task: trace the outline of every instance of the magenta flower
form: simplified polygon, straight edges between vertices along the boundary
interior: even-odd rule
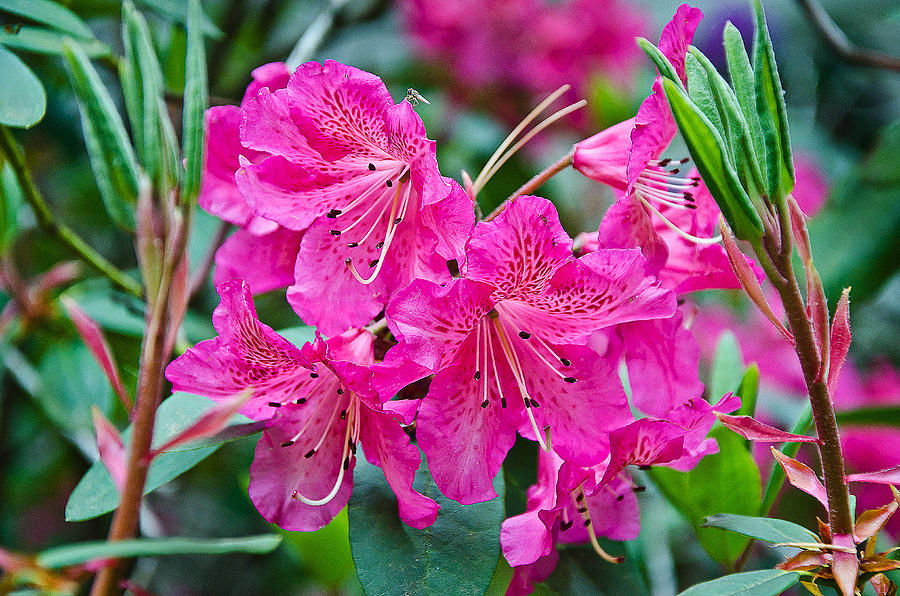
[[[643,466],[661,465],[682,471],[691,470],[705,455],[718,452],[716,440],[705,438],[715,420],[714,411],[732,411],[740,406],[740,400],[728,394],[714,406],[701,399],[691,400],[672,409],[663,419],[651,418],[640,419],[609,433],[604,445],[608,458],[597,466],[581,467],[565,462],[554,453],[541,453],[538,464],[538,483],[528,490],[527,512],[504,521],[501,531],[501,543],[505,557],[515,569],[512,593],[530,593],[533,584],[548,578],[557,560],[555,544],[591,542],[597,553],[609,560],[615,560],[596,543],[597,535],[616,540],[630,540],[639,536],[640,520],[634,485],[626,471],[628,465]]]
[[[290,285],[293,281],[293,269],[302,234],[282,228],[275,222],[258,216],[238,191],[234,173],[239,169],[241,157],[253,162],[262,161],[268,153],[248,149],[241,145],[239,135],[242,108],[235,106],[216,106],[208,109],[206,115],[207,136],[204,168],[198,201],[206,211],[240,228],[227,239],[216,255],[215,284],[234,278],[246,279],[255,294]],[[252,100],[260,89],[280,89],[285,87],[290,73],[284,63],[271,63],[253,70],[253,81],[246,90],[241,106]],[[258,263],[267,263],[261,268]]]
[[[554,448],[563,458],[589,464],[599,460],[605,433],[630,421],[627,402],[613,364],[585,345],[596,330],[624,322],[671,316],[675,310],[675,297],[648,274],[646,262],[636,250],[601,250],[576,260],[572,255],[572,242],[561,227],[553,204],[538,197],[522,196],[509,203],[495,220],[477,225],[468,246],[465,276],[442,286],[418,279],[395,295],[385,311],[391,331],[405,344],[411,360],[437,373],[419,410],[417,436],[437,485],[446,496],[467,504],[494,497],[491,481],[518,432],[545,445],[544,428],[549,427]]]
[[[439,505],[410,488],[419,463],[419,454],[391,412],[385,411],[372,383],[373,335],[360,329],[349,331],[326,342],[320,337],[300,350],[257,319],[248,284],[235,279],[218,287],[222,300],[212,316],[218,337],[200,343],[167,366],[166,375],[176,390],[205,395],[219,402],[249,388],[254,395],[239,411],[252,419],[271,421],[259,442],[251,469],[250,498],[266,520],[288,530],[315,530],[327,524],[345,505],[351,493],[357,446],[362,444],[367,460],[381,468],[398,498],[400,518],[411,526],[421,528],[433,523]]]
[[[475,222],[472,202],[457,184],[439,175],[434,142],[427,139],[422,122],[407,100],[396,105],[379,77],[330,60],[321,64],[311,62],[298,67],[284,90],[262,90],[242,108],[241,143],[245,148],[270,154],[258,164],[243,156],[237,179],[242,194],[259,215],[304,234],[294,269],[295,284],[288,290],[288,300],[305,322],[319,326],[322,332],[331,335],[366,323],[381,310],[391,294],[417,277],[442,282],[450,279],[446,261],[457,258]]]

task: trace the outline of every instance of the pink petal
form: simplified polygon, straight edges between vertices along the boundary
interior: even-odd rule
[[[809,217],[813,217],[821,210],[828,198],[828,181],[817,162],[809,156],[801,154],[794,154],[795,186],[792,195],[804,213]]]
[[[272,290],[289,286],[294,280],[294,268],[302,237],[302,233],[279,227],[273,232],[260,236],[239,229],[225,241],[215,254],[215,262],[214,281],[216,285],[235,278],[243,280],[249,284],[253,294],[261,294]]]
[[[634,118],[619,123],[604,130],[576,144],[573,160],[573,166],[584,175],[596,181],[623,191],[627,188],[626,166],[631,144],[631,134],[634,127]]]
[[[421,212],[421,225],[433,231],[439,241],[435,250],[442,256],[448,260],[456,260],[461,264],[465,258],[465,247],[471,236],[475,225],[475,217],[473,200],[460,185],[450,178],[443,179],[451,188],[450,192],[445,199],[431,205],[426,205]]]
[[[609,482],[601,486],[586,498],[592,526],[596,535],[606,537],[612,540],[623,541],[636,539],[639,535],[641,526],[638,502],[632,481],[625,474],[621,474]]]
[[[390,348],[384,356],[381,362],[375,363],[371,368],[373,374],[372,382],[382,401],[386,402],[408,385],[430,375],[433,371],[413,361],[409,356],[405,342],[400,342]],[[402,419],[404,424],[411,424],[418,408],[417,404],[419,400],[402,400],[406,401],[415,402],[416,406],[404,405],[399,405],[403,402],[393,402],[392,410],[399,413],[396,408],[400,408],[400,412],[404,412]],[[411,408],[411,417],[409,412],[404,409]],[[385,408],[390,404],[384,403]]]
[[[95,405],[91,409],[99,455],[101,460],[108,471],[117,489],[121,492],[125,484],[127,474],[125,458],[125,450],[123,441],[118,431],[105,417]]]
[[[802,442],[819,443],[818,439],[814,437],[789,433],[761,422],[749,416],[732,416],[717,412],[716,415],[723,424],[748,440],[764,442]]]
[[[837,387],[843,365],[844,365],[852,338],[851,334],[849,314],[849,296],[850,288],[846,288],[843,292],[835,311],[831,329],[830,362],[827,383],[829,393],[833,394]]]
[[[551,549],[549,553],[532,564],[523,566],[515,567],[513,577],[506,593],[507,596],[524,596],[532,593],[534,589],[534,585],[548,579],[557,565],[559,554],[555,549]]]
[[[860,482],[882,484],[900,485],[900,466],[874,472],[851,474],[846,476],[847,482]]]
[[[408,436],[390,414],[379,413],[363,409],[362,415],[360,440],[364,447],[366,459],[383,470],[388,483],[398,498],[399,516],[405,523],[415,528],[423,528],[431,525],[435,520],[440,507],[435,501],[424,496],[411,487],[420,463],[420,456],[418,448],[411,444]]]
[[[230,418],[252,397],[253,392],[250,388],[228,399],[220,402],[207,410],[196,420],[185,429],[177,434],[162,445],[154,449],[149,455],[150,459],[177,446],[202,438],[208,437],[216,434],[226,426]]]
[[[682,81],[686,83],[685,62],[685,56],[693,38],[696,29],[703,17],[701,9],[691,7],[686,4],[681,4],[672,19],[663,29],[658,46],[661,51],[671,62]]]
[[[235,174],[236,184],[247,204],[259,215],[276,222],[289,229],[301,231],[308,227],[316,218],[333,207],[334,197],[315,191],[320,187],[316,185],[314,175],[304,168],[286,159],[280,155],[272,155],[255,164],[241,157],[240,167]]]
[[[95,359],[99,363],[111,385],[125,408],[130,412],[132,407],[132,399],[123,386],[112,352],[100,327],[75,301],[66,296],[61,296],[60,301],[68,316],[75,326],[77,331]]]
[[[279,155],[294,163],[299,164],[307,160],[321,161],[321,157],[309,145],[308,141],[299,130],[290,113],[291,91],[283,88],[270,90],[266,88],[257,90],[253,95],[248,94],[240,110],[241,116],[239,132],[241,143],[249,150],[265,155]]]
[[[833,559],[832,570],[834,574],[834,578],[844,596],[853,596],[856,592],[856,584],[859,571],[859,562],[856,552],[850,553],[835,550],[833,553]],[[852,535],[841,535],[837,534],[833,536],[833,544],[856,550]]]
[[[623,195],[608,209],[601,222],[597,238],[597,248],[627,249],[640,248],[643,255],[648,261],[650,273],[658,274],[666,264],[669,252],[666,244],[656,230],[652,219],[645,206],[631,197]]]
[[[255,68],[252,72],[252,80],[246,90],[241,102],[242,106],[246,104],[249,100],[255,97],[261,88],[265,87],[271,90],[281,89],[286,87],[292,70],[284,63],[280,62],[273,62]]]
[[[627,182],[626,193],[631,194],[637,179],[648,166],[649,162],[658,158],[671,142],[677,132],[677,128],[661,86],[660,78],[654,81],[652,94],[642,103],[635,118],[633,130],[630,137],[632,142],[628,157],[626,170],[627,176]]]
[[[818,477],[810,468],[794,459],[785,455],[773,447],[771,450],[774,456],[783,469],[788,480],[793,486],[815,497],[827,510],[828,508],[828,501],[825,489]]]
[[[525,513],[505,519],[501,527],[500,540],[504,556],[511,566],[517,567],[534,563],[554,550],[554,542],[549,530],[539,515],[539,510],[530,510]]]

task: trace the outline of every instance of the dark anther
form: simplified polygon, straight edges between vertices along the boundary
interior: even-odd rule
[[[392,181],[389,178],[386,182],[387,187],[392,187],[393,185]]]
[[[393,222],[394,225],[397,225],[401,223],[402,222],[402,218],[401,217],[397,217]]]
[[[489,402],[490,401],[486,400],[482,402],[481,405],[482,408],[486,408],[488,406]]]
[[[650,465],[640,465],[639,468],[640,470],[644,470],[644,471],[652,469]]]
[[[284,442],[279,446],[284,447],[288,447],[294,444],[294,442],[293,440],[289,440],[289,441]]]
[[[348,257],[349,258],[346,258],[344,262],[345,262],[346,265],[350,265],[352,261],[352,259]]]
[[[679,168],[675,168],[670,171],[671,176],[672,175],[675,175],[681,172]]]
[[[340,388],[336,390],[338,395],[342,395],[344,393],[343,389]]]
[[[308,452],[303,456],[308,459],[312,457],[316,453],[315,449],[312,449]]]
[[[342,232],[339,230],[330,230],[330,234],[334,236],[340,236]]]
[[[646,491],[646,486],[637,486],[633,488],[633,490],[634,492],[639,493]]]
[[[580,507],[576,510],[580,513],[587,513],[588,510],[587,507]]]
[[[481,375],[481,371],[480,370],[476,370],[474,374],[474,380],[479,380]]]
[[[374,259],[368,263],[369,268],[373,268],[378,264],[379,260],[380,259]]]
[[[531,334],[525,331],[521,331],[520,330],[519,335],[522,339],[529,339],[531,336]]]
[[[338,209],[331,209],[326,215],[326,217],[331,218],[335,218],[342,214],[342,211]]]
[[[540,406],[540,405],[536,400],[532,398],[530,401],[530,403],[531,407],[535,408],[539,408]]]
[[[658,162],[658,165],[662,167],[664,167],[668,165],[671,161],[671,158],[666,158]]]
[[[576,502],[580,502],[579,503],[584,499],[584,495],[583,493],[579,493],[576,497]]]
[[[315,379],[319,377],[318,373],[312,372],[309,374],[310,378]]]
[[[571,361],[565,358],[560,358],[560,362],[565,366],[567,367],[571,365]]]
[[[348,243],[348,248],[355,248],[359,246],[359,244],[355,242]]]
[[[348,457],[344,459],[343,464],[343,468],[345,471],[348,470],[350,461],[349,455]]]
[[[576,382],[576,378],[572,377],[565,377],[563,380],[568,383],[574,383]]]
[[[503,408],[507,408],[507,403],[505,397],[501,397],[501,407]]]
[[[584,526],[587,527],[591,525],[591,519],[589,518],[584,521]]]
[[[269,401],[268,406],[272,407],[277,408],[281,407],[282,404],[278,402],[270,402]]]
[[[368,165],[368,169],[371,171],[375,171],[376,170],[376,166],[372,163],[369,163]]]
[[[689,201],[693,201],[695,200],[692,193],[688,192],[684,192],[683,195],[684,199]]]
[[[382,249],[385,243],[384,241],[379,241],[375,246],[376,249]]]
[[[623,501],[624,499],[624,495],[619,495],[616,500],[619,502]]]
[[[347,415],[347,410],[343,410],[340,412],[340,416],[341,420],[345,420]]]
[[[574,520],[568,520],[570,521],[561,523],[560,528],[561,531],[565,531],[572,527]]]
[[[678,163],[680,164],[684,164],[689,162],[690,160],[690,158],[686,157],[681,159],[680,159]]]
[[[697,205],[693,204],[688,204],[684,207],[691,209],[697,209]]]
[[[299,405],[301,405],[305,403],[307,401],[306,398],[298,398],[295,403]]]

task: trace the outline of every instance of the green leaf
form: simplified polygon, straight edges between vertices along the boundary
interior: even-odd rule
[[[626,555],[624,563],[612,565],[604,561],[590,548],[571,547],[560,550],[558,563],[551,576],[540,586],[547,586],[560,595],[581,594],[589,594],[602,595],[647,594],[651,593],[633,557]],[[626,547],[625,543],[598,538],[601,548],[614,555],[622,554]]]
[[[0,168],[0,253],[4,253],[8,247],[12,245],[19,233],[19,210],[24,201],[23,195],[13,171],[9,164],[4,162]]]
[[[119,498],[118,493],[103,463],[98,461],[94,463],[70,495],[66,508],[66,521],[85,521],[112,511],[117,507]],[[199,396],[178,392],[162,402],[158,409],[152,445],[159,446],[182,430],[186,428],[213,404],[212,400]],[[220,444],[198,448],[166,452],[156,457],[150,465],[144,491],[147,494],[192,468],[218,449]],[[234,424],[244,424],[248,420],[241,416],[234,416]],[[130,426],[123,434],[126,444],[131,432]]]
[[[769,197],[784,196],[794,188],[794,174],[792,154],[784,93],[777,67],[774,51],[767,27],[765,14],[760,0],[754,0],[753,4],[756,18],[756,32],[753,51],[754,59],[753,65],[757,111],[765,142],[767,159],[766,164]]]
[[[668,79],[663,79],[662,83],[675,119],[692,157],[700,173],[736,236],[742,239],[761,238],[763,230],[762,223],[747,194],[742,187],[735,171],[728,163],[727,150],[721,136],[709,120],[678,86]]]
[[[790,572],[773,569],[767,569],[729,575],[711,581],[698,584],[680,593],[679,596],[777,596],[799,581],[800,573]]]
[[[37,555],[37,564],[45,568],[58,568],[105,558],[123,558],[157,556],[196,554],[223,554],[237,552],[260,554],[266,554],[274,550],[281,542],[281,536],[274,534],[266,534],[254,536],[214,539],[175,537],[133,539],[109,542],[105,541],[87,542],[60,546],[46,550]]]
[[[424,464],[419,469],[413,487],[423,494],[436,500],[441,506],[436,522],[428,528],[414,530],[400,521],[397,514],[397,502],[380,469],[359,457],[354,474],[354,491],[348,505],[351,549],[361,584],[368,594],[402,593],[411,595],[434,594],[483,594],[490,584],[500,555],[499,544],[500,525],[504,516],[503,496],[504,492],[503,476],[500,472],[494,480],[494,488],[499,496],[487,502],[463,506],[441,495]]]
[[[42,54],[55,55],[61,55],[63,51],[63,40],[65,34],[46,29],[31,27],[22,27],[13,32],[0,30],[0,45],[25,51]],[[78,40],[86,54],[91,58],[108,57],[112,55],[111,47],[98,40]]]
[[[185,157],[186,168],[182,191],[182,200],[193,201],[199,191],[203,160],[204,140],[204,113],[208,105],[207,69],[203,35],[200,29],[202,12],[199,0],[191,0],[189,9],[183,123],[183,153]]]
[[[714,402],[728,392],[733,391],[739,386],[743,377],[744,365],[740,347],[733,332],[725,330],[718,338],[715,354],[710,370],[708,393],[710,400]]]
[[[661,52],[657,46],[645,38],[639,37],[637,43],[645,53],[654,63],[661,76],[668,79],[679,86],[683,88],[682,82],[673,66],[666,56]]]
[[[725,26],[723,33],[723,42],[729,74],[736,98],[749,129],[755,153],[760,163],[766,163],[766,157],[764,137],[756,107],[755,82],[753,70],[740,32],[729,20]]]
[[[736,415],[754,416],[755,410],[758,395],[760,371],[756,363],[752,363],[747,369],[735,393],[741,398],[742,405]]]
[[[127,230],[134,230],[133,206],[136,201],[138,186],[137,167],[133,150],[129,142],[124,125],[110,95],[83,49],[76,43],[66,39],[63,43],[63,51],[71,83],[78,101],[84,135],[92,167],[106,210],[116,224]]]
[[[718,528],[756,539],[772,543],[798,542],[802,543],[817,542],[818,538],[814,533],[799,525],[786,520],[762,517],[727,514],[720,514],[707,517],[702,526]]]
[[[152,10],[182,25],[187,25],[189,8],[186,2],[179,0],[136,0],[139,5]],[[205,14],[201,12],[201,25],[203,33],[216,39],[221,38],[223,34]]]
[[[278,330],[277,333],[298,347],[300,347],[305,343],[314,341],[316,327],[304,326],[299,326]]]
[[[760,511],[763,515],[767,515],[772,509],[786,478],[783,468],[779,465],[773,465],[769,478],[766,485]],[[802,414],[790,432],[794,434],[806,435],[813,429],[813,417],[810,405],[807,403]],[[795,457],[802,443],[797,442],[783,443],[779,448],[780,451],[789,457]]]
[[[837,420],[840,425],[878,426],[900,427],[900,406],[888,406],[884,407],[871,407],[851,410],[837,411],[836,416]],[[873,398],[877,396],[870,396]]]
[[[688,83],[688,95],[693,102],[710,121],[714,128],[726,139],[727,129],[720,116],[707,74],[697,57],[689,52],[685,58],[685,67]],[[730,143],[725,145],[730,159],[731,151]]]
[[[84,22],[76,15],[67,8],[60,4],[51,0],[0,0],[0,11],[5,11],[54,28],[76,37],[93,39],[94,35]]]
[[[702,527],[702,522],[707,516],[723,513],[754,515],[758,513],[761,490],[760,473],[742,438],[722,426],[711,430],[710,436],[718,441],[719,453],[706,456],[692,471],[684,472],[658,467],[651,468],[650,475],[661,491],[677,510],[684,515],[694,528],[703,547],[718,563],[729,564],[737,559],[749,542],[748,538]]]
[[[27,65],[22,62],[19,58],[4,47],[0,46],[0,73],[3,73],[3,83],[0,87],[0,125],[22,128],[29,128],[41,121],[46,111],[46,94],[40,81]]]

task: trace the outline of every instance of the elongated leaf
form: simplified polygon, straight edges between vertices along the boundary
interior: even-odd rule
[[[15,54],[0,46],[0,73],[3,73],[3,82],[0,86],[0,125],[10,126],[20,128],[29,128],[41,121],[46,111],[46,95],[42,84],[33,72]]]
[[[729,21],[725,26],[723,33],[723,42],[729,74],[736,98],[749,128],[755,153],[760,163],[766,163],[765,142],[756,107],[755,82],[753,70],[748,57],[740,31]]]
[[[773,467],[766,485],[762,503],[760,509],[761,513],[766,514],[771,510],[783,485],[786,478],[784,471],[781,467],[777,465]],[[807,404],[803,413],[795,424],[791,431],[794,434],[804,435],[810,432],[813,427],[813,419],[811,407]],[[795,457],[802,443],[799,442],[784,443],[779,451],[790,457]],[[851,499],[855,498],[851,494]]]
[[[8,163],[4,163],[0,168],[0,252],[4,252],[12,243],[20,232],[19,223],[19,209],[24,202],[24,198],[14,173]]]
[[[81,521],[94,518],[114,510],[118,504],[118,494],[106,469],[101,462],[95,462],[72,492],[66,507],[66,521]],[[192,424],[206,410],[213,406],[213,402],[207,398],[184,393],[175,393],[160,405],[154,430],[153,447],[158,447]],[[218,449],[219,444],[195,449],[167,452],[156,457],[150,465],[145,489],[145,495],[195,466]],[[244,424],[248,422],[246,418],[235,415],[234,424]],[[123,434],[127,446],[131,431],[130,426]]]
[[[51,30],[26,26],[18,29],[14,32],[0,30],[0,45],[24,51],[42,54],[55,55],[61,55],[63,51],[63,41],[65,34]],[[98,40],[92,39],[78,40],[86,54],[91,58],[111,56],[111,48]]]
[[[680,472],[655,466],[650,472],[651,477],[669,501],[683,514],[696,530],[700,543],[715,560],[721,563],[732,563],[742,552],[750,540],[741,536],[725,533],[701,526],[703,520],[709,516],[722,513],[753,515],[757,514],[761,495],[761,483],[759,471],[743,440],[726,428],[717,427],[709,435],[717,440],[720,452],[706,457],[690,472]]]
[[[755,89],[757,110],[765,142],[767,159],[766,165],[769,196],[775,196],[780,192],[785,195],[793,189],[794,181],[793,161],[784,93],[777,67],[774,51],[767,27],[765,14],[760,0],[754,0],[754,10],[756,18],[756,32],[753,51],[754,57],[753,67],[755,79]]]
[[[715,355],[710,369],[709,388],[709,395],[710,401],[714,402],[730,391],[734,391],[740,385],[744,369],[742,354],[735,335],[730,331],[725,331],[718,338]]]
[[[742,187],[733,168],[729,165],[724,141],[710,121],[677,85],[668,79],[663,79],[663,86],[674,116],[692,157],[700,173],[736,236],[741,239],[760,238],[763,230],[762,223],[747,194]]]
[[[741,398],[741,407],[736,414],[743,415],[754,416],[759,387],[759,379],[760,373],[757,365],[753,363],[747,369],[741,381],[735,394]]]
[[[644,38],[638,38],[637,43],[645,53],[654,63],[661,76],[670,80],[678,85],[683,87],[682,82],[675,69],[671,63],[658,47],[648,40]]]
[[[463,506],[442,496],[423,464],[417,475],[413,488],[438,501],[441,507],[435,525],[419,530],[408,527],[397,518],[397,502],[380,469],[360,457],[354,473],[354,490],[348,506],[351,548],[359,579],[368,594],[402,593],[412,595],[435,594],[483,594],[490,584],[499,556],[499,533],[504,514],[504,489],[502,472],[494,481],[494,488],[499,496],[488,502]]]
[[[900,406],[886,406],[884,407],[874,407],[840,411],[836,413],[837,422],[841,425],[878,426],[900,427]]]
[[[729,514],[720,514],[707,517],[702,527],[718,528],[774,544],[789,542],[814,542],[819,540],[814,533],[795,523],[785,520],[770,518]]]
[[[203,35],[200,29],[202,12],[199,0],[191,0],[189,9],[183,123],[183,152],[186,164],[185,176],[182,188],[182,199],[190,202],[196,197],[199,190],[203,160],[204,138],[204,113],[208,105],[207,72]]]
[[[800,573],[770,569],[733,574],[694,586],[680,593],[679,596],[776,596],[799,581]]]
[[[128,230],[134,230],[134,218],[133,209],[138,191],[137,168],[134,153],[127,136],[124,125],[110,95],[83,49],[78,44],[67,40],[63,50],[73,88],[79,104],[83,131],[92,167],[106,210],[117,225]]]
[[[84,22],[76,15],[64,6],[51,0],[0,0],[0,11],[5,11],[54,28],[76,37],[91,39],[95,36]]]
[[[223,554],[237,552],[264,554],[271,552],[281,543],[282,537],[273,533],[263,535],[218,539],[188,538],[183,537],[135,539],[109,542],[105,541],[78,543],[52,548],[40,553],[37,558],[38,565],[47,568],[56,568],[78,564],[98,559],[197,554]]]
[[[160,14],[169,18],[182,25],[187,25],[189,8],[186,2],[179,0],[136,0],[139,5],[152,10]],[[203,33],[214,38],[221,38],[223,34],[205,14],[201,12],[201,24]]]

